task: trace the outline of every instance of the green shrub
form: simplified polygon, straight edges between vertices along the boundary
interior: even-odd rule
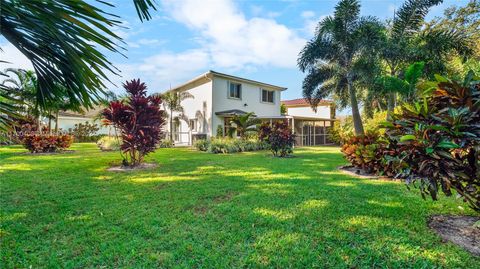
[[[121,139],[119,137],[109,136],[104,136],[98,140],[96,144],[102,151],[116,151],[120,150],[121,143]]]
[[[269,148],[268,144],[264,142],[257,139],[244,139],[222,138],[215,138],[208,140],[198,140],[194,145],[198,150],[202,151],[206,151],[212,153],[232,153],[250,151],[264,150]]]
[[[392,123],[384,123],[388,128],[387,134],[388,139],[402,145],[404,149],[400,153],[401,160],[408,165],[409,172],[406,182],[411,184],[418,182],[423,197],[426,193],[436,200],[440,189],[448,196],[453,195],[452,188],[476,211],[480,211],[480,77],[475,77],[471,72],[463,83],[454,82],[440,76],[436,76],[437,81],[422,83],[418,88],[422,91],[423,101],[403,105],[401,112],[394,115]]]
[[[216,134],[216,138],[220,138],[224,137],[224,130],[223,126],[219,124],[218,126],[217,124]]]
[[[158,147],[161,148],[170,148],[174,147],[174,144],[172,140],[168,139],[162,139],[159,144]]]
[[[86,121],[85,123],[81,123],[75,124],[73,129],[69,127],[68,133],[74,136],[76,142],[94,142],[99,140],[103,135],[98,135],[97,132],[98,132],[100,128],[97,124],[93,124]]]
[[[27,134],[22,138],[22,142],[24,146],[28,150],[33,153],[39,153],[54,152],[66,149],[70,147],[73,142],[73,137],[70,135],[55,135],[33,134]]]
[[[265,141],[269,146],[274,156],[285,157],[293,152],[293,146],[295,141],[295,137],[290,126],[289,126],[287,121],[277,121],[272,124],[265,122],[260,126],[260,132],[259,137],[261,141]]]

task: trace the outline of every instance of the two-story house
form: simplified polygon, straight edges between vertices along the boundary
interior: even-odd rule
[[[173,130],[169,130],[170,126],[166,126],[168,132],[172,131],[176,145],[190,145],[195,137],[205,138],[214,137],[219,133],[227,134],[226,130],[230,125],[230,121],[233,116],[253,112],[255,116],[265,121],[284,120],[288,120],[291,126],[298,126],[299,131],[303,128],[302,121],[299,117],[296,123],[296,116],[281,114],[281,93],[287,88],[270,84],[221,73],[211,70],[185,83],[170,89],[170,91],[187,91],[194,97],[183,100],[181,104],[184,110],[182,120],[177,121],[173,126]],[[330,116],[325,116],[329,119],[322,118],[321,121],[331,121]],[[296,145],[303,145],[303,136],[301,141]],[[308,146],[313,143],[307,143]],[[172,116],[180,116],[175,114]]]

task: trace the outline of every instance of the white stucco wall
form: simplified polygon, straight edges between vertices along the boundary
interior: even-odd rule
[[[248,112],[254,112],[258,117],[280,116],[280,110],[281,90],[275,90],[274,99],[274,104],[261,102],[261,86],[233,80],[230,81],[237,83],[242,83],[242,88],[241,99],[232,99],[228,98],[228,84],[229,80],[219,77],[214,77],[213,82],[213,114],[212,127],[214,131],[220,123],[223,127],[223,117],[216,116],[214,112],[236,109]],[[264,88],[268,90],[273,90],[275,89]]]
[[[59,116],[59,120],[58,121],[59,125],[59,129],[63,131],[68,131],[69,128],[73,129],[75,127],[75,123],[76,124],[88,122],[91,124],[97,124],[100,128],[97,134],[113,134],[113,130],[112,129],[111,131],[109,127],[102,126],[100,119],[95,121],[93,118],[75,117],[69,117]],[[52,126],[53,128],[55,124],[53,122]]]
[[[195,98],[189,98],[182,101],[182,105],[184,109],[184,114],[190,119],[197,119],[197,125],[198,123],[197,131],[192,132],[194,135],[195,133],[202,134],[207,134],[208,136],[212,135],[211,123],[212,121],[212,83],[211,81],[186,90]],[[180,132],[189,132],[190,130],[188,123],[184,121],[180,121]],[[188,141],[189,138],[187,134],[183,134],[181,141]],[[170,132],[169,120],[167,118],[166,130]],[[178,115],[178,113],[174,113],[174,116]],[[168,114],[169,112],[167,107]]]
[[[330,106],[329,106],[322,105],[317,107],[317,112],[314,112],[312,108],[310,106],[300,107],[291,107],[287,108],[287,114],[291,116],[308,117],[329,118],[330,118],[331,115]]]

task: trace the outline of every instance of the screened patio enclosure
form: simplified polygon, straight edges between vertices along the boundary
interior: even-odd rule
[[[305,117],[293,116],[285,115],[287,116],[273,117],[263,117],[262,120],[267,121],[273,122],[277,120],[287,120],[289,125],[292,126],[292,130],[295,135],[295,146],[306,146],[325,145],[334,144],[330,137],[329,129],[334,127],[333,126],[335,119],[331,119],[317,118]]]

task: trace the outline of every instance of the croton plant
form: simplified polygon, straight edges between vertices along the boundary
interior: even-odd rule
[[[392,123],[384,123],[388,129],[386,136],[388,140],[402,147],[399,158],[408,165],[407,176],[407,183],[414,184],[418,183],[423,196],[428,193],[435,201],[440,190],[448,196],[453,194],[452,189],[476,210],[480,212],[480,89],[479,78],[470,73],[463,83],[454,82],[440,76],[436,76],[436,81],[423,83],[418,86],[423,96],[422,100],[413,104],[404,104],[400,112],[394,115]]]
[[[122,142],[121,147],[121,151],[126,155],[123,155],[123,166],[135,166],[139,164],[143,161],[145,155],[155,150],[160,141],[165,123],[165,112],[161,109],[162,99],[157,95],[153,95],[147,96],[146,92],[147,86],[139,80],[140,79],[128,81],[123,85],[129,97],[125,100],[111,102],[107,108],[102,113],[105,125],[113,125],[118,132]]]

